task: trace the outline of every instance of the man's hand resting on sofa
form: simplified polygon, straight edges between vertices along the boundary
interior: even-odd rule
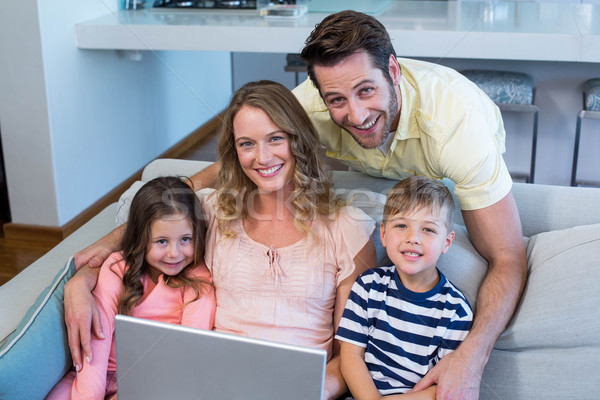
[[[93,356],[91,350],[91,331],[97,339],[105,339],[99,317],[98,309],[91,292],[96,284],[101,266],[111,253],[119,249],[124,230],[124,224],[83,250],[74,255],[75,265],[78,272],[65,286],[64,302],[65,314],[65,321],[68,332],[68,340],[74,367],[79,371],[83,366],[84,357],[89,363]]]

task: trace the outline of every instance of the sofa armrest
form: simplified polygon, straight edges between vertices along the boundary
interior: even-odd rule
[[[22,271],[16,276],[0,287],[0,303],[4,309],[0,315],[0,342],[10,335],[16,328],[29,308],[35,301],[39,295],[52,281],[55,276],[64,266],[66,262],[73,254],[94,242],[112,230],[114,226],[116,211],[116,203],[113,203],[66,238],[50,251]]]

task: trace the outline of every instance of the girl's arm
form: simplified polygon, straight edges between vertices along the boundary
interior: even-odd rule
[[[376,265],[376,252],[373,240],[370,238],[363,248],[359,252],[354,259],[355,267],[353,273],[344,279],[337,288],[333,319],[334,329],[333,335],[337,331],[347,300],[353,284],[362,273]],[[347,388],[340,370],[340,345],[338,340],[334,339],[332,357],[328,362],[326,367],[325,388],[325,399],[335,399],[345,393]]]

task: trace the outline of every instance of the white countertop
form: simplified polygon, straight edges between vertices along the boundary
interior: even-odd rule
[[[384,11],[375,15],[387,28],[399,56],[553,61],[600,62],[600,4],[553,2],[475,1],[406,1],[392,0]],[[77,24],[77,46],[84,49],[161,50],[182,50],[295,53],[300,51],[312,28],[328,14],[309,12],[297,20],[274,21],[261,19],[255,11],[219,10],[186,10],[146,9],[134,11],[117,11],[99,18]]]

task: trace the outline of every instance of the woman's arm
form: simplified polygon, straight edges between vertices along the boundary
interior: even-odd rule
[[[352,287],[355,281],[362,273],[376,265],[376,252],[373,240],[369,240],[354,259],[355,268],[352,274],[344,279],[337,288],[333,322],[334,326],[334,335],[338,327],[347,300]],[[326,368],[325,387],[325,399],[335,399],[343,394],[347,389],[340,370],[340,346],[339,341],[334,339],[332,357],[327,364]]]

